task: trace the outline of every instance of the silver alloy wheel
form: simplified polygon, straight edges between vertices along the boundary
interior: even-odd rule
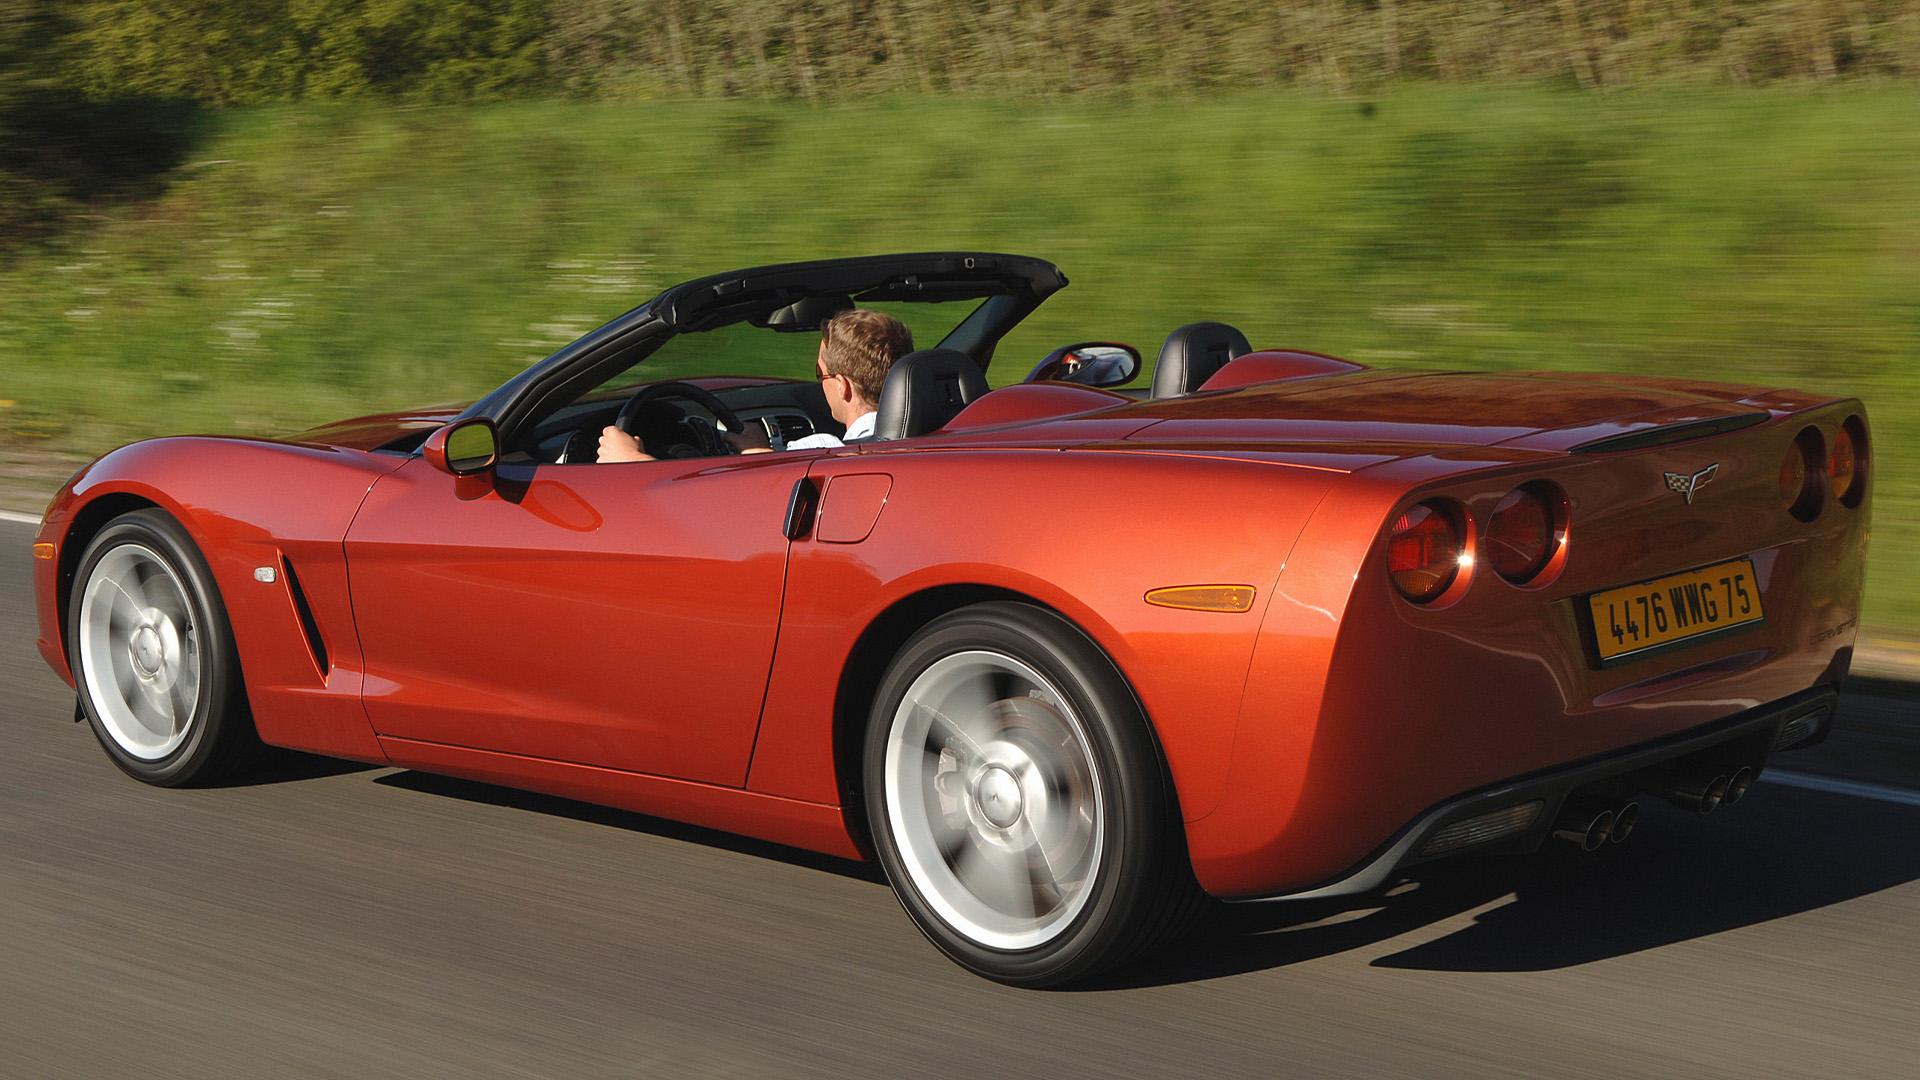
[[[135,758],[154,762],[174,752],[185,741],[198,704],[202,670],[199,636],[186,592],[168,563],[152,549],[135,542],[113,547],[95,563],[84,584],[77,622],[82,679],[102,726],[118,747]]]
[[[891,834],[918,893],[946,924],[981,946],[1005,950],[1031,949],[1046,944],[1066,929],[1087,904],[1103,852],[1102,781],[1083,726],[1066,697],[1041,673],[1020,660],[992,650],[969,650],[940,658],[914,679],[895,712],[887,738],[884,768],[885,797]]]

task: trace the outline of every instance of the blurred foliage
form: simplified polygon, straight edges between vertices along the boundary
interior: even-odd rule
[[[34,103],[56,84],[60,60],[60,26],[50,6],[37,0],[0,0],[0,245],[18,235],[27,226],[48,217],[60,194],[46,185],[45,164],[29,136]]]
[[[83,91],[95,97],[137,95],[218,105],[303,99],[342,99],[389,95],[440,101],[482,99],[541,90],[545,85],[542,38],[548,0],[79,0],[72,4],[72,77]]]
[[[130,91],[98,96],[84,93],[76,83],[73,60],[76,50],[70,6],[50,0],[0,0],[0,256],[24,240],[50,234],[71,214],[106,196],[150,195],[163,186],[166,173],[181,161],[194,136],[197,107],[192,101],[160,98]]]
[[[1602,89],[1660,81],[1765,82],[1911,76],[1920,71],[1920,0],[879,0],[67,0],[59,6],[74,23],[69,63],[75,84],[96,97],[142,96],[214,105],[385,96],[451,101],[564,92],[585,97],[724,96],[843,98],[898,92],[1017,95],[1202,93],[1290,85],[1344,92],[1404,79],[1556,82]]]
[[[0,446],[91,453],[121,439],[191,429],[279,432],[349,413],[473,394],[666,284],[728,266],[899,249],[1000,248],[1056,258],[1078,282],[1010,339],[994,374],[1004,380],[1064,340],[1117,336],[1151,349],[1172,325],[1210,316],[1241,324],[1257,343],[1328,350],[1381,366],[1674,371],[1859,394],[1873,414],[1878,518],[1869,619],[1920,628],[1920,594],[1899,570],[1920,558],[1920,294],[1919,0],[0,0]],[[788,370],[788,342],[768,335],[742,354],[684,357],[673,371]]]
[[[1536,89],[1409,87],[1353,102],[1293,90],[1188,101],[1065,100],[1011,104],[911,95],[823,108],[788,102],[522,103],[401,109],[360,105],[273,106],[206,113],[200,144],[160,196],[99,207],[98,220],[22,252],[0,270],[0,431],[16,450],[97,451],[121,439],[184,430],[286,431],[342,415],[470,396],[670,283],[724,268],[800,258],[951,247],[1017,250],[1057,260],[1076,281],[1008,341],[992,374],[1006,381],[1064,341],[1118,337],[1152,351],[1171,327],[1205,317],[1240,324],[1258,344],[1330,351],[1378,366],[1664,372],[1857,394],[1869,403],[1877,457],[1873,621],[1920,626],[1920,596],[1901,569],[1920,559],[1920,288],[1919,89],[1895,86],[1830,90],[1671,89],[1604,95]],[[669,375],[739,369],[806,374],[810,342],[765,333],[751,353],[681,351]]]
[[[1920,74],[1920,3],[1907,0],[946,0],[549,0],[549,61],[555,81],[576,93],[839,98],[897,91],[1040,95],[1093,92],[1194,93],[1298,84],[1342,93],[1400,79],[1550,81],[1603,89],[1656,80],[1713,80],[1743,83]]]

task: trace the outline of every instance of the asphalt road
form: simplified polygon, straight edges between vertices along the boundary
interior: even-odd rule
[[[299,760],[259,783],[216,790],[149,790],[118,773],[71,714],[72,698],[33,653],[26,528],[0,523],[0,1076],[405,1076],[1209,1076],[1914,1077],[1920,1064],[1920,804],[1766,782],[1742,805],[1703,819],[1651,808],[1633,841],[1602,853],[1441,864],[1385,899],[1344,906],[1238,908],[1160,961],[1079,992],[1017,992],[968,976],[936,955],[864,868],[623,813],[425,775]],[[1775,766],[1920,788],[1914,701],[1875,693],[1851,697],[1835,740]]]

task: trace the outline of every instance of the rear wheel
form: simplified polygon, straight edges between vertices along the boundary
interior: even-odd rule
[[[1020,985],[1050,985],[1085,977],[1167,940],[1189,920],[1201,901],[1185,858],[1180,823],[1155,743],[1133,696],[1107,658],[1080,632],[1052,613],[1023,603],[988,603],[959,610],[928,625],[903,647],[882,682],[870,720],[865,752],[865,794],[877,854],[905,909],[931,940],[958,963],[993,979]]]
[[[76,678],[82,710],[110,758],[126,772],[146,782],[170,787],[219,781],[255,760],[261,748],[246,707],[230,626],[210,572],[184,529],[164,512],[148,508],[114,518],[89,544],[77,571],[68,614],[69,659]]]

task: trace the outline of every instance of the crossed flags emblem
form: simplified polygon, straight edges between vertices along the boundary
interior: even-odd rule
[[[1698,490],[1713,479],[1719,467],[1718,463],[1714,463],[1690,475],[1671,472],[1664,473],[1665,482],[1671,490],[1682,495],[1688,505],[1691,505]]]

